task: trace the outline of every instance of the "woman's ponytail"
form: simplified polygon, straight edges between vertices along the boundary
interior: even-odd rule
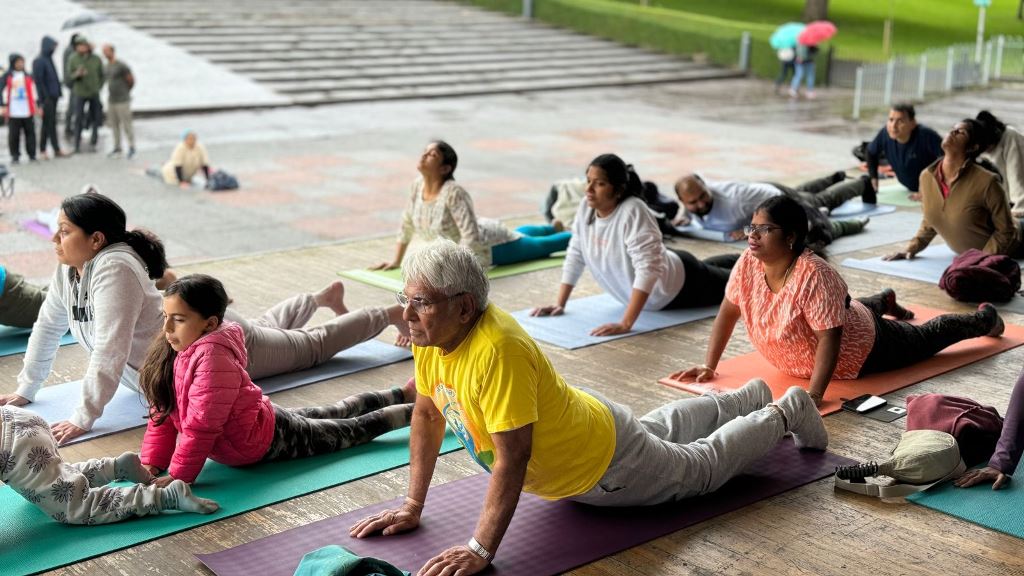
[[[154,280],[160,279],[168,268],[164,246],[161,240],[150,231],[142,229],[137,229],[126,232],[122,240],[130,246],[143,261],[147,269],[149,277]]]

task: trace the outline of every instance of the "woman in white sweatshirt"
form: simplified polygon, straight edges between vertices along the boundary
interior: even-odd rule
[[[576,213],[556,305],[534,308],[534,317],[563,314],[573,288],[585,269],[589,268],[597,283],[626,307],[621,321],[597,327],[590,333],[598,337],[629,332],[642,310],[658,310],[717,305],[722,301],[730,270],[738,258],[738,254],[716,256],[702,261],[685,251],[666,249],[658,225],[641,198],[642,184],[634,169],[615,154],[605,154],[593,159],[587,170],[586,200]]]

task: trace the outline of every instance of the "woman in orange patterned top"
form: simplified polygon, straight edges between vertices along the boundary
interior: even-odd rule
[[[831,379],[855,379],[864,374],[894,369],[918,362],[959,341],[979,336],[999,336],[1005,327],[992,304],[984,303],[972,314],[945,314],[918,326],[904,322],[914,315],[897,304],[895,293],[889,288],[874,296],[851,300],[845,281],[835,269],[805,247],[808,219],[799,204],[784,195],[766,200],[756,209],[751,225],[746,227],[748,246],[733,269],[713,328],[704,364],[673,374],[673,378],[695,378],[698,382],[710,380],[738,319],[743,318],[750,338],[758,352],[776,368],[789,375],[810,380],[809,393],[819,404]]]

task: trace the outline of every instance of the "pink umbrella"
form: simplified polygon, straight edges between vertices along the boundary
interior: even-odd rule
[[[829,39],[837,33],[837,29],[835,25],[829,21],[819,20],[807,24],[805,28],[799,35],[797,39],[799,43],[808,46],[818,44]]]

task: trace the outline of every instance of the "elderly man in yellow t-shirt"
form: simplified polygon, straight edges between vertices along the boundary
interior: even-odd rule
[[[814,403],[802,388],[793,387],[775,405],[763,380],[753,380],[736,392],[678,400],[637,419],[628,409],[596,393],[567,386],[535,343],[510,315],[488,302],[489,282],[471,251],[445,239],[427,245],[404,264],[405,289],[398,296],[409,324],[414,354],[418,397],[413,414],[410,447],[410,485],[404,506],[367,517],[351,528],[351,536],[389,535],[417,528],[447,422],[473,459],[492,475],[480,519],[467,544],[447,549],[427,562],[419,574],[474,574],[485,568],[492,559],[516,509],[520,493],[526,491],[550,500],[569,499],[600,506],[651,505],[711,492],[769,450],[790,430],[798,446],[824,450],[829,439]]]

